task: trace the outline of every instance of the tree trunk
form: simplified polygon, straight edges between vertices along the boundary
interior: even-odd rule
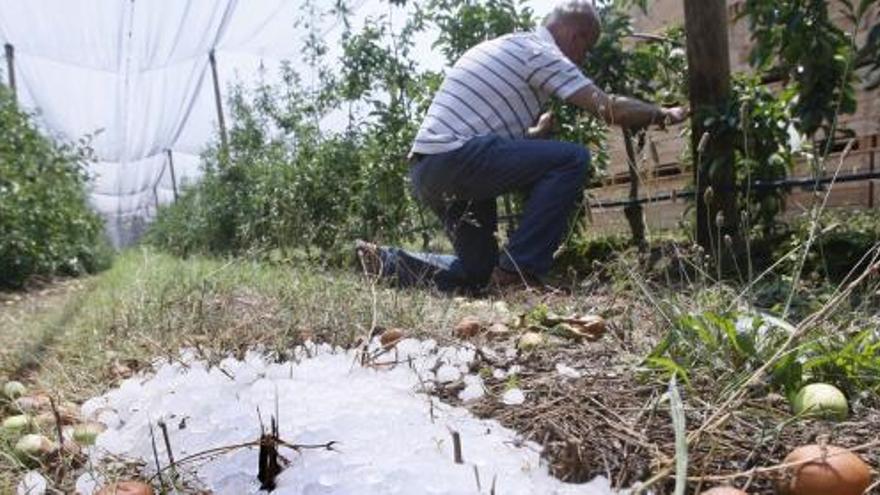
[[[709,128],[703,125],[706,116],[719,114],[727,109],[731,94],[727,12],[725,0],[685,0],[684,4],[689,74],[689,86],[692,114],[692,139],[696,193],[696,235],[698,243],[708,252],[716,254],[728,251],[722,248],[724,235],[730,235],[735,245],[739,245],[738,227],[739,221],[736,200],[733,143],[733,133],[727,132],[722,135],[712,135]]]
[[[632,133],[626,129],[622,129],[628,164],[628,168],[630,180],[629,200],[632,202],[624,208],[624,214],[630,226],[633,242],[638,247],[639,251],[643,252],[647,249],[646,228],[642,205],[635,202],[638,200],[639,192],[640,180],[637,167],[636,155],[632,141]]]

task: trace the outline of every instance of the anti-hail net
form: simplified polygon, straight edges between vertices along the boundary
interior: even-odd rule
[[[90,135],[96,161],[88,165],[93,179],[91,194],[93,206],[107,219],[108,234],[117,246],[126,245],[136,238],[154,215],[158,205],[173,201],[175,183],[178,190],[199,177],[199,155],[216,131],[218,122],[209,52],[215,51],[219,86],[224,97],[230,82],[301,54],[303,33],[294,24],[303,2],[279,0],[0,0],[0,43],[13,46],[13,64],[18,100],[23,107],[37,113],[38,121],[47,133],[71,142]],[[9,80],[3,63],[4,82]]]

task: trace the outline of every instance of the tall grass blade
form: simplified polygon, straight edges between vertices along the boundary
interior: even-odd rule
[[[686,489],[688,461],[688,451],[686,431],[686,422],[683,403],[677,387],[676,375],[672,375],[669,386],[670,414],[672,419],[675,436],[675,466],[676,482],[674,491],[674,495],[684,495]]]

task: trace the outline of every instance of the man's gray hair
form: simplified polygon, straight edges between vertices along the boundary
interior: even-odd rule
[[[544,25],[547,26],[558,23],[574,23],[583,26],[589,26],[590,29],[594,29],[598,32],[601,28],[598,14],[592,2],[584,0],[566,0],[558,3],[556,7],[548,14],[544,21]]]

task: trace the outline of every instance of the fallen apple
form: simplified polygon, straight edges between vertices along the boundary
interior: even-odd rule
[[[533,350],[539,347],[544,344],[544,337],[542,334],[535,332],[525,332],[520,338],[517,344],[518,348],[524,351],[528,351]]]
[[[793,402],[793,409],[796,415],[800,415],[815,416],[840,420],[844,420],[848,415],[848,403],[844,394],[837,388],[832,385],[824,383],[814,383],[804,386],[798,393]]]
[[[871,471],[867,464],[857,455],[837,446],[812,444],[796,448],[784,459],[783,464],[796,464],[786,470],[778,485],[779,492],[784,495],[862,495],[871,483]]]
[[[21,456],[28,458],[38,458],[53,452],[56,448],[55,443],[50,440],[45,436],[36,434],[28,434],[20,438],[15,447],[15,452]]]
[[[106,486],[99,490],[95,495],[153,495],[154,493],[152,486],[140,481],[121,481]]]
[[[3,430],[9,432],[19,432],[27,428],[31,423],[31,418],[27,415],[17,415],[6,418],[3,422],[2,425]]]
[[[16,399],[20,397],[26,393],[26,387],[21,383],[17,381],[8,381],[4,386],[3,390],[6,397],[12,400]]]
[[[482,329],[482,324],[478,318],[471,316],[466,316],[453,328],[453,333],[456,337],[463,338],[471,338],[477,335]]]
[[[380,338],[380,342],[382,346],[386,348],[390,348],[394,347],[397,343],[405,337],[403,330],[396,328],[391,328],[381,334]]]
[[[702,492],[702,495],[748,495],[747,492],[728,486],[719,486],[706,491]]]

